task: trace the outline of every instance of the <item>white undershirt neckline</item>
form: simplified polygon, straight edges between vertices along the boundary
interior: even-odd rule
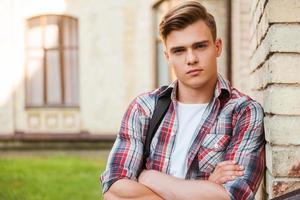
[[[188,104],[177,102],[177,109],[178,129],[175,138],[175,142],[172,153],[171,157],[170,166],[170,175],[180,178],[185,178],[187,171],[187,155],[192,143],[196,136],[195,132],[199,125],[202,117],[205,110],[209,103],[201,104]]]

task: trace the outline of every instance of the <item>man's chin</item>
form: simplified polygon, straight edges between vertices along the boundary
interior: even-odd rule
[[[189,81],[191,82],[182,83],[187,87],[193,89],[199,89],[204,88],[206,84],[204,83],[206,82],[200,81]]]

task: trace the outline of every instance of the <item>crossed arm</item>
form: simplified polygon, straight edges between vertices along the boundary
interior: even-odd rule
[[[184,200],[186,199],[191,200],[195,199],[200,200],[228,200],[229,196],[226,191],[221,185],[229,180],[233,180],[237,177],[243,175],[243,168],[231,161],[224,161],[219,164],[209,178],[209,180],[187,180],[179,179],[163,173],[153,170],[145,170],[140,174],[138,182],[127,179],[123,179],[116,181],[104,195],[104,200],[149,200]]]
[[[145,171],[140,175],[139,181],[164,198],[162,199],[171,200],[229,200],[229,196],[223,187],[217,184],[210,181],[200,180],[185,180],[176,178],[157,171],[149,170],[150,171]]]
[[[104,193],[104,200],[163,200],[160,196],[156,194],[147,187],[144,185],[135,181],[128,179],[120,179],[113,184],[108,191]]]

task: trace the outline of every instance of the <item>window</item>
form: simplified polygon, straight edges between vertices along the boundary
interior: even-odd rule
[[[163,1],[161,1],[155,5],[154,6],[154,16],[155,42],[155,52],[154,56],[155,62],[155,77],[156,83],[155,87],[158,87],[169,84],[171,80],[171,75],[170,69],[168,66],[166,59],[164,55],[164,45],[161,40],[159,34],[159,24],[160,20],[163,15],[170,7],[170,2],[167,0]]]
[[[176,79],[175,75],[173,71],[170,67],[168,67],[167,61],[164,55],[164,45],[161,40],[159,34],[159,24],[162,17],[172,6],[174,6],[180,2],[179,0],[160,0],[153,6],[154,16],[153,15],[154,19],[155,45],[155,52],[154,56],[155,62],[155,72],[156,86],[154,87],[159,87],[161,86],[170,84],[171,81]]]
[[[79,81],[78,50],[78,24],[77,19],[68,16],[54,15],[45,15],[31,18],[27,20],[26,51],[27,55],[26,66],[26,106],[31,107],[39,107],[43,106],[47,107],[56,106],[79,106]]]

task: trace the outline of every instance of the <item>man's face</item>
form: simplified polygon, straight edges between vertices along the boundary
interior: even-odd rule
[[[180,85],[181,83],[186,87],[196,89],[203,88],[208,84],[210,85],[215,83],[217,79],[217,57],[219,57],[221,53],[222,47],[222,43],[220,39],[214,41],[210,30],[208,26],[201,20],[200,20],[183,29],[176,31],[172,31],[167,37],[165,42],[166,48],[165,54],[170,66],[173,67],[175,73],[177,77]]]

